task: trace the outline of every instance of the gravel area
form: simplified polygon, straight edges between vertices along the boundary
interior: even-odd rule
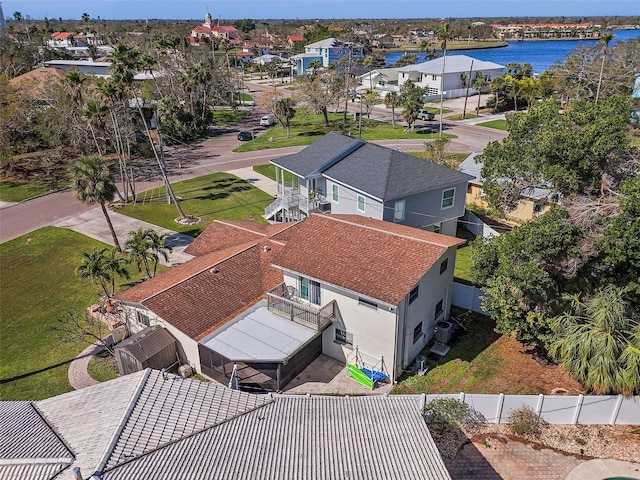
[[[543,425],[539,434],[532,436],[520,436],[513,433],[508,424],[466,424],[459,428],[450,426],[430,425],[429,428],[442,456],[451,460],[463,446],[472,439],[484,438],[494,436],[505,436],[515,440],[543,445],[549,448],[559,451],[580,456],[596,458],[609,458],[635,462],[640,462],[640,428],[636,426],[582,425]]]

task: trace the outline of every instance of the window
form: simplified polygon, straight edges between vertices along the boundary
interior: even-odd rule
[[[136,311],[137,317],[137,321],[141,324],[145,325],[146,326],[150,326],[150,321],[149,316],[144,313],[140,311]]]
[[[378,308],[378,305],[376,303],[360,297],[357,302],[361,305],[363,305],[376,309]]]
[[[423,334],[422,329],[422,322],[414,328],[413,337],[413,342],[414,344],[419,340],[421,339]]]
[[[305,277],[299,277],[299,284],[300,298],[316,305],[320,305],[320,286],[319,282],[309,279]]]
[[[419,291],[419,285],[418,285],[410,291],[409,298],[409,304],[411,304],[417,297],[418,299]]]
[[[339,200],[339,189],[338,185],[334,184],[332,186],[332,197],[333,201],[337,203]]]
[[[437,321],[437,319],[443,311],[443,299],[441,299],[437,304],[435,310],[435,317],[434,317]]]
[[[363,212],[365,212],[365,197],[361,195],[358,195],[357,198],[357,207],[358,211]]]
[[[442,208],[448,208],[453,206],[454,202],[455,188],[451,188],[453,189],[448,189],[443,191],[442,198]]]
[[[440,268],[440,274],[442,274],[447,270],[448,266],[448,258],[447,258],[441,263]]]
[[[432,81],[436,81],[437,80],[437,76],[436,75],[432,75],[431,78]]]
[[[394,221],[397,222],[403,221],[405,217],[405,200],[400,200],[395,202],[394,207]]]
[[[345,345],[352,347],[353,345],[353,335],[345,330],[337,328],[335,330],[335,342],[340,344]]]

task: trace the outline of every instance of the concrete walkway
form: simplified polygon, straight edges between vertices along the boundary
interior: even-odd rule
[[[68,378],[71,385],[76,390],[99,383],[88,374],[88,366],[91,358],[102,350],[102,347],[96,344],[92,344],[84,350],[70,363],[68,373]]]
[[[640,463],[635,463],[612,459],[595,459],[580,464],[570,471],[563,480],[599,480],[609,478],[629,478],[640,479]]]

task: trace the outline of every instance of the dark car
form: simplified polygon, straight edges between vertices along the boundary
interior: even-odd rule
[[[252,132],[250,131],[240,131],[237,137],[239,141],[248,141],[253,140],[254,136]]]

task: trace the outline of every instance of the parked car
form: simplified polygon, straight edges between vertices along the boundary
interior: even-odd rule
[[[435,115],[425,110],[421,109],[418,113],[416,118],[420,120],[429,121],[435,119]]]
[[[262,116],[260,120],[260,126],[270,126],[275,125],[277,121],[274,115],[268,115],[266,116]]]
[[[240,131],[237,137],[239,141],[249,141],[254,139],[254,134],[250,131]]]

